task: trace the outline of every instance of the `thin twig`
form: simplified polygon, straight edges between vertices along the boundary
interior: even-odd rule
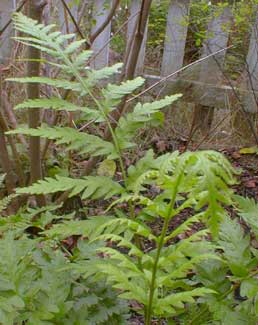
[[[12,19],[10,19],[0,31],[0,36],[2,35],[11,23],[12,21]],[[23,0],[23,1],[19,6],[14,12],[19,12],[23,7],[27,1],[28,0]]]
[[[71,19],[75,27],[77,32],[80,36],[82,39],[86,39],[82,32],[73,15],[70,9],[67,5],[65,1],[66,0],[61,0],[62,3],[64,7]],[[90,46],[90,44],[87,45]]]
[[[121,32],[121,31],[128,23],[130,21],[137,15],[139,14],[140,10],[138,11],[133,15],[126,20],[118,29],[109,39],[98,52],[97,52],[88,60],[88,64],[90,64],[110,43],[115,36]]]
[[[189,64],[168,75],[164,77],[149,87],[143,91],[127,100],[127,104],[128,103],[136,99],[144,94],[148,92],[160,84],[166,81],[175,75],[187,69],[208,59],[213,56],[229,49],[233,47],[233,45],[227,47],[213,53]]]
[[[92,44],[96,38],[100,35],[105,28],[110,22],[114,16],[119,4],[120,4],[120,0],[114,0],[113,5],[106,19],[103,23],[90,37],[90,43]]]

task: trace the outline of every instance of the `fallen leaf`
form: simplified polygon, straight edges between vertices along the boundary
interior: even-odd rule
[[[102,161],[99,166],[97,170],[97,174],[100,176],[104,176],[113,177],[116,171],[116,164],[114,160],[111,160],[107,159],[103,161]]]
[[[254,147],[248,147],[240,149],[239,152],[242,154],[257,154],[258,156],[258,147],[256,146],[252,146]]]
[[[254,180],[248,180],[250,181],[246,181],[244,184],[245,187],[250,188],[256,188],[256,181]]]

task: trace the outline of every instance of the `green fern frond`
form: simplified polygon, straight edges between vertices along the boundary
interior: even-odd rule
[[[37,136],[50,139],[55,140],[57,145],[67,144],[66,150],[74,150],[78,151],[82,154],[86,153],[95,156],[107,156],[112,159],[117,158],[117,154],[113,144],[109,142],[103,140],[97,136],[91,135],[83,132],[79,132],[75,129],[67,127],[45,127],[43,126],[36,129],[20,128],[7,132],[7,134],[22,134],[32,136]]]
[[[74,52],[78,49],[84,44],[85,44],[86,40],[84,39],[80,40],[79,40],[71,42],[65,49],[64,52],[66,55],[74,54]]]
[[[102,198],[107,199],[115,195],[124,193],[124,188],[114,181],[107,177],[101,176],[89,176],[79,179],[75,179],[67,177],[57,176],[54,178],[50,178],[48,177],[35,183],[31,186],[17,189],[17,194],[48,194],[52,193],[70,191],[69,197],[74,196],[82,192],[82,199],[86,199],[90,197],[93,199],[97,199]]]
[[[136,256],[141,258],[143,256],[143,252],[134,244],[130,241],[119,235],[113,234],[104,234],[97,237],[96,240],[110,241],[114,243],[119,247],[123,247],[128,249],[128,255],[131,256]],[[99,250],[103,251],[103,252],[107,250],[106,248],[100,248]],[[114,250],[114,255],[116,251],[117,252],[118,251]]]
[[[81,51],[78,55],[77,54],[73,62],[74,65],[77,69],[81,67],[85,69],[86,64],[88,60],[89,60],[93,53],[93,51],[87,50],[83,50],[85,51]]]
[[[242,277],[246,277],[249,273],[249,269],[252,268],[252,259],[251,252],[249,247],[250,243],[250,239],[249,235],[245,235],[243,230],[237,220],[232,220],[228,217],[225,217],[220,227],[219,239],[219,243],[221,247],[224,251],[224,255],[228,262],[231,271],[235,276]]]
[[[236,183],[235,175],[237,172],[230,164],[224,156],[218,152],[206,151],[202,151],[195,154],[194,157],[197,160],[190,166],[189,176],[192,175],[196,179],[196,183],[191,185],[193,188],[189,197],[195,198],[198,202],[195,209],[200,209],[207,205],[208,207],[206,211],[206,217],[209,223],[213,235],[217,237],[219,228],[219,222],[224,219],[225,211],[223,207],[224,204],[228,205],[232,204],[232,196],[233,192],[229,189],[229,185]]]
[[[258,203],[252,198],[245,198],[241,196],[235,195],[234,195],[233,199],[234,199],[236,207],[237,207],[238,213],[251,228],[254,233],[258,239]]]
[[[102,92],[104,99],[103,104],[106,109],[107,109],[109,113],[121,100],[124,96],[130,94],[137,89],[143,85],[145,80],[141,77],[137,77],[137,78],[123,82],[119,85],[112,84],[108,84],[106,88],[102,90]]]
[[[92,71],[91,70],[87,71],[87,80],[88,84],[92,86],[97,84],[100,81],[111,77],[115,74],[119,72],[123,65],[123,63],[117,63],[112,66],[108,67],[105,67],[101,69]]]
[[[96,229],[100,227],[103,224],[109,221],[112,217],[110,216],[96,216],[86,220],[74,220],[64,221],[61,223],[52,225],[52,227],[42,232],[47,238],[57,238],[61,240],[62,239],[67,238],[74,235],[78,236],[89,237],[93,236],[96,232]]]
[[[23,78],[8,78],[5,80],[21,83],[35,83],[44,84],[50,86],[52,86],[58,88],[62,88],[67,90],[71,90],[73,91],[82,93],[84,91],[83,90],[80,83],[66,80],[59,79],[55,79],[44,77],[25,77]]]
[[[11,194],[7,196],[0,200],[0,213],[1,213],[8,208],[9,205],[14,198],[18,196],[15,194]]]
[[[23,102],[15,106],[14,109],[29,108],[39,108],[59,110],[74,111],[83,110],[84,108],[78,106],[66,100],[57,97],[54,97],[50,98],[46,98],[32,99],[26,100]]]
[[[181,234],[190,229],[193,224],[196,223],[200,222],[200,221],[202,214],[202,213],[199,215],[195,215],[191,217],[184,222],[173,231],[167,236],[165,237],[164,241],[165,243],[174,238],[180,234]]]
[[[118,296],[125,299],[133,300],[137,299],[136,300],[143,304],[147,304],[147,286],[143,280],[142,273],[137,274],[136,272],[130,272],[127,268],[124,270],[115,266],[116,265],[102,263],[98,267],[99,271],[107,275],[107,281],[113,284],[114,288],[121,288],[122,292]]]
[[[217,293],[215,291],[210,289],[204,288],[197,288],[190,291],[187,291],[178,293],[174,293],[163,298],[156,300],[154,306],[154,311],[156,315],[163,316],[170,316],[176,314],[176,309],[184,309],[185,307],[185,303],[194,303],[196,297],[202,297],[208,294],[215,293]]]
[[[158,112],[163,108],[170,105],[177,100],[182,97],[182,94],[174,94],[176,95],[167,96],[164,98],[160,100],[155,101],[150,103],[145,103],[143,104],[139,103],[135,106],[134,111],[134,113],[138,116],[147,116],[155,113]]]
[[[163,117],[162,112],[161,114],[160,109],[164,108],[171,104],[179,98],[181,97],[180,93],[179,95],[166,96],[164,99],[150,103],[140,104],[139,102],[134,108],[133,112],[127,114],[119,119],[118,124],[115,130],[115,133],[119,142],[120,148],[124,149],[132,147],[134,144],[130,142],[135,135],[137,131],[144,126],[147,122],[158,121]]]
[[[113,219],[102,225],[100,227],[97,232],[104,233],[112,233],[118,235],[129,229],[133,231],[133,233],[146,238],[150,240],[155,239],[155,236],[152,235],[152,233],[151,229],[147,226],[137,221],[134,221],[127,218],[115,218],[117,219]]]

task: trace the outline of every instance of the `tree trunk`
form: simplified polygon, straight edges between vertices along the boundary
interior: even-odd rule
[[[40,137],[30,137],[29,149],[30,153],[30,159],[31,167],[30,165],[31,178],[31,182],[33,183],[42,178],[41,156],[40,149]],[[27,77],[35,76],[39,76],[40,72],[40,51],[32,47],[29,47],[28,50]],[[38,0],[29,0],[29,17],[38,21],[42,20],[41,19],[42,13],[44,5],[42,1]],[[40,124],[40,109],[29,109],[29,113],[28,120],[29,128],[37,128]],[[29,83],[27,87],[27,95],[28,99],[32,99],[39,98],[39,84]],[[37,203],[42,206],[45,202],[45,201],[42,195],[37,198]]]

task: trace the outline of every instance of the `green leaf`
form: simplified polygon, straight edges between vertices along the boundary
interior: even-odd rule
[[[71,42],[65,49],[64,52],[66,55],[72,54],[79,48],[84,44],[85,44],[86,40],[84,39],[80,40]]]
[[[17,189],[17,194],[22,194],[26,193],[33,194],[47,194],[59,192],[70,191],[69,197],[71,197],[82,193],[82,199],[86,199],[90,197],[94,199],[102,198],[107,199],[115,195],[123,193],[124,191],[123,187],[116,182],[107,177],[99,176],[89,176],[78,179],[69,178],[69,177],[56,176],[56,178],[46,178],[37,182],[30,186],[22,188]]]
[[[250,240],[249,236],[245,236],[243,230],[240,225],[236,220],[232,220],[228,217],[225,217],[222,223],[220,228],[219,243],[224,251],[225,258],[227,259],[229,266],[231,270],[234,275],[240,277],[244,277],[248,275],[249,269],[249,265],[252,260],[251,254],[249,246],[250,244]]]
[[[53,98],[49,98],[31,99],[27,100],[22,103],[15,106],[15,109],[28,108],[37,108],[50,109],[59,110],[72,111],[85,110],[85,108],[84,107],[80,107],[66,100],[56,97],[51,97]]]
[[[67,144],[66,150],[74,150],[78,151],[82,154],[88,153],[94,156],[100,156],[104,155],[110,158],[117,158],[117,154],[114,145],[110,142],[105,141],[97,136],[88,134],[69,127],[51,127],[43,126],[36,129],[20,128],[7,132],[7,134],[22,134],[32,136],[37,136],[47,138],[52,140],[56,140],[56,144],[59,145]]]
[[[245,198],[241,196],[235,195],[234,194],[234,199],[236,202],[238,213],[251,228],[254,233],[256,236],[257,239],[258,237],[258,203],[252,198]]]
[[[73,91],[82,93],[83,91],[82,87],[81,87],[80,83],[72,81],[65,80],[59,79],[55,79],[44,77],[35,77],[37,76],[33,77],[15,78],[9,78],[5,80],[7,81],[11,81],[21,83],[35,83],[44,84],[58,88],[62,88],[68,90],[73,90]]]
[[[138,88],[142,86],[145,80],[141,77],[137,77],[137,78],[123,82],[119,85],[112,84],[108,84],[106,88],[102,90],[102,94],[103,94],[105,100],[104,102],[104,106],[107,110],[108,112],[112,110],[121,100],[124,96],[130,94]]]
[[[148,122],[148,123],[156,121],[160,121],[160,117],[164,116],[159,110],[171,104],[176,100],[181,97],[181,94],[177,95],[167,96],[164,99],[150,103],[141,104],[139,103],[135,106],[134,110],[126,115],[121,117],[118,122],[118,126],[116,127],[115,131],[119,144],[122,149],[131,148],[134,144],[130,142],[135,135],[137,131],[141,128]]]

